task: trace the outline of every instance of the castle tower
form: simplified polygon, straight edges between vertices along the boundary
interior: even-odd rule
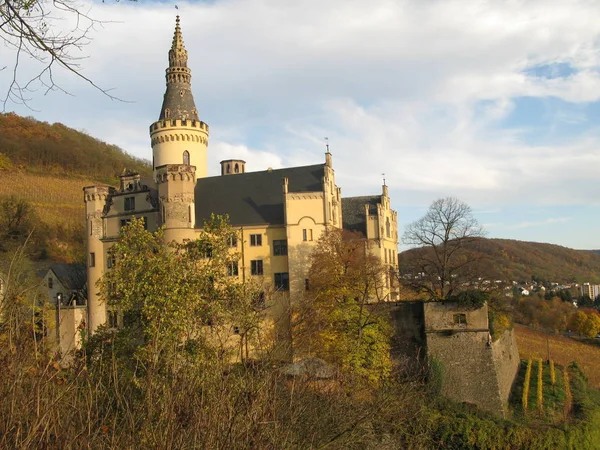
[[[220,162],[221,166],[221,175],[231,175],[241,173],[245,173],[245,166],[246,162],[242,160],[231,159],[229,160],[224,160]]]
[[[175,165],[191,165],[196,167],[196,178],[207,177],[207,151],[209,128],[207,124],[200,121],[191,90],[191,71],[187,66],[188,55],[183,42],[179,16],[177,16],[172,46],[169,52],[169,66],[166,70],[166,89],[159,119],[150,126],[150,134],[153,153],[153,164],[155,181],[157,174],[157,168],[168,164]]]
[[[186,239],[193,240],[195,236],[194,227],[195,219],[194,191],[196,180],[195,167],[190,165],[180,165],[170,164],[155,168],[160,207],[160,224],[165,227],[165,238],[167,242],[175,241],[180,242]]]
[[[101,239],[104,237],[104,226],[102,216],[107,200],[114,192],[114,188],[105,186],[90,186],[84,188],[84,199],[86,212],[87,238],[87,273],[88,295],[88,329],[93,333],[99,325],[106,323],[106,305],[100,300],[96,283],[103,275],[105,267],[104,255],[105,251],[104,244]]]

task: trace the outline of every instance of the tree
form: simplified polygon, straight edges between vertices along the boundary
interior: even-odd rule
[[[107,90],[101,88],[82,73],[79,62],[82,58],[74,55],[90,42],[89,32],[96,26],[101,25],[101,22],[91,17],[76,0],[0,0],[0,38],[6,47],[13,50],[14,58],[10,68],[8,65],[0,66],[0,71],[12,70],[12,77],[2,103],[4,109],[9,101],[26,105],[30,100],[29,95],[40,87],[46,91],[58,90],[67,92],[55,83],[54,70],[58,67],[79,77],[114,100]],[[33,60],[39,64],[39,68],[34,75],[22,75],[20,68],[21,61],[26,58]],[[72,24],[64,27],[64,21]]]
[[[389,334],[389,326],[383,318],[374,313],[370,303],[379,301],[384,287],[386,272],[379,259],[368,252],[368,242],[362,235],[344,230],[333,229],[321,237],[311,258],[311,265],[309,273],[309,290],[295,315],[294,347],[297,352],[319,357],[340,367],[343,372],[356,374],[376,384],[389,375],[391,370]]]
[[[228,268],[239,256],[229,251],[229,240],[236,232],[229,227],[226,218],[215,216],[205,226],[198,239],[181,244],[165,242],[163,230],[152,232],[146,231],[142,220],[133,220],[123,231],[122,235],[109,251],[115,263],[99,282],[100,293],[110,309],[124,313],[130,327],[139,329],[141,342],[136,351],[136,356],[150,370],[155,370],[176,354],[180,354],[183,343],[190,348],[205,348],[213,352],[223,360],[230,360],[232,328],[238,326],[241,341],[240,356],[242,360],[248,355],[249,342],[259,330],[261,313],[250,306],[256,295],[254,287],[228,275]]]
[[[472,210],[468,205],[454,197],[445,197],[433,202],[424,217],[408,225],[403,235],[402,240],[405,244],[418,247],[415,255],[401,265],[404,274],[403,278],[415,289],[426,294],[431,298],[437,300],[448,299],[464,286],[472,288],[473,283],[478,279],[477,266],[481,258],[466,249],[466,245],[486,235],[484,231],[472,214]]]

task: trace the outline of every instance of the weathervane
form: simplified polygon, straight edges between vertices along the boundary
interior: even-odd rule
[[[386,184],[385,173],[382,173],[383,181],[383,185],[386,186]]]
[[[328,137],[324,137],[326,144],[326,152],[329,153],[330,153],[329,146],[329,142]]]

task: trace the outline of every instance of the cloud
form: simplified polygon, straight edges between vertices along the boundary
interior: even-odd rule
[[[570,221],[573,219],[570,217],[559,217],[557,218],[549,218],[544,220],[538,221],[527,221],[509,225],[507,228],[517,229],[524,228],[528,228],[556,224],[565,223]]]
[[[196,102],[201,116],[211,127],[209,153],[211,174],[218,172],[218,160],[236,157],[247,160],[249,170],[322,162],[325,136],[330,138],[337,178],[345,196],[379,192],[384,172],[395,203],[403,207],[427,205],[438,196],[454,195],[483,211],[511,204],[528,205],[599,204],[597,169],[600,165],[600,125],[589,117],[588,105],[598,105],[600,98],[600,30],[595,19],[600,13],[600,3],[581,0],[566,2],[527,1],[495,2],[466,2],[462,0],[374,0],[370,2],[350,0],[279,2],[260,0],[226,0],[211,2],[178,2]],[[57,81],[65,83],[76,98],[56,93],[35,97],[36,118],[58,120],[116,144],[141,157],[151,158],[147,128],[157,117],[164,90],[164,75],[174,22],[173,5],[159,2],[91,3],[93,16],[107,21],[84,51],[91,57],[81,62],[85,74],[102,86],[116,88],[112,93],[133,103],[112,102],[70,75],[57,74]],[[539,114],[527,108],[550,99],[562,101],[564,106],[549,114]],[[34,64],[25,60],[23,68],[33,72]],[[562,136],[567,125],[578,129]],[[0,86],[4,85],[6,73],[0,72]]]

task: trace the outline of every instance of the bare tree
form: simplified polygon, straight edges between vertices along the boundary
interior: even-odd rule
[[[0,0],[0,39],[5,47],[12,51],[14,59],[9,65],[6,58],[0,65],[0,71],[11,70],[10,81],[2,100],[3,110],[9,102],[28,106],[33,92],[41,89],[47,92],[57,90],[69,94],[55,82],[54,70],[58,68],[72,73],[112,99],[118,99],[84,75],[79,64],[83,57],[75,55],[90,42],[90,31],[103,23],[91,17],[76,0]],[[25,73],[21,66],[22,62],[26,58],[36,61],[38,68],[32,73]]]
[[[405,244],[418,247],[410,258],[401,265],[404,274],[403,280],[421,292],[425,292],[433,299],[438,300],[447,299],[461,290],[462,287],[469,288],[478,277],[477,266],[481,258],[465,248],[465,245],[485,235],[483,228],[473,216],[469,206],[455,197],[439,198],[432,203],[424,217],[408,225],[401,239]]]

